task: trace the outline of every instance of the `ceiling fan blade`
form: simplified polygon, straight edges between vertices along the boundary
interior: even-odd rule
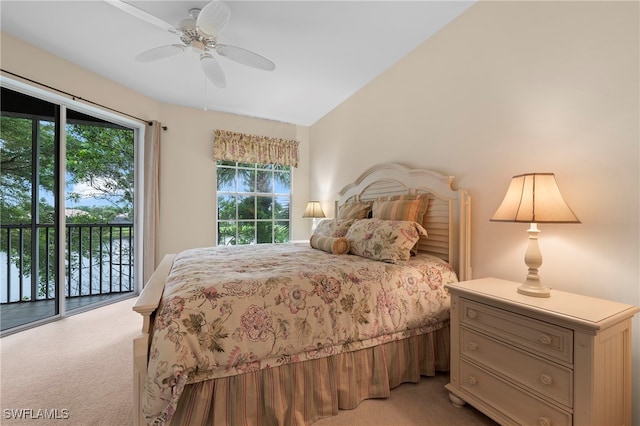
[[[186,50],[187,46],[176,44],[171,45],[167,45],[154,48],[150,49],[139,54],[134,58],[140,62],[148,62],[163,59],[174,55]]]
[[[221,88],[226,88],[226,78],[224,73],[218,62],[211,54],[207,53],[203,53],[200,58],[202,67],[206,76],[216,87]]]
[[[204,6],[200,12],[197,19],[197,27],[199,31],[208,36],[216,36],[225,28],[229,21],[231,13],[227,5],[220,1],[214,0]]]
[[[147,22],[155,26],[168,31],[172,33],[180,35],[181,33],[180,31],[170,24],[159,18],[143,10],[124,2],[120,0],[104,0],[113,6],[118,8],[123,11],[137,18]]]
[[[229,45],[217,44],[215,48],[216,52],[222,56],[244,65],[255,68],[269,71],[273,71],[276,67],[274,63],[268,59],[255,53],[239,47]]]

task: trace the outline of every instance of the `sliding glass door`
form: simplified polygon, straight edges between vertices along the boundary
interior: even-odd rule
[[[134,242],[134,157],[136,133],[133,129],[2,87],[2,112],[0,119],[0,297],[1,331],[5,333],[57,316],[75,312],[133,295],[135,291]]]
[[[57,315],[59,311],[57,286],[58,268],[56,242],[59,229],[57,221],[57,192],[59,153],[55,137],[59,134],[58,119],[59,106],[15,92],[2,89],[2,114],[0,118],[0,145],[1,149],[0,166],[0,281],[1,331]]]
[[[66,239],[66,274],[65,278],[66,310],[85,309],[91,305],[103,302],[134,291],[134,241],[134,130],[102,121],[73,110],[67,110],[66,139],[65,203]]]

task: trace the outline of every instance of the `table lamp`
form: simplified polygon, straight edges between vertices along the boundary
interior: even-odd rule
[[[550,288],[542,285],[538,274],[538,270],[542,263],[542,258],[538,243],[538,238],[540,231],[537,227],[537,223],[581,223],[562,197],[553,173],[530,173],[514,176],[512,180],[502,203],[491,219],[491,221],[509,222],[523,222],[530,223],[529,234],[529,244],[525,254],[525,262],[528,268],[528,273],[525,281],[518,289],[519,293],[536,297],[550,297]]]
[[[325,214],[321,207],[320,202],[316,201],[309,201],[307,205],[304,213],[302,218],[313,218],[312,227],[312,232],[316,226],[316,218],[326,218]]]

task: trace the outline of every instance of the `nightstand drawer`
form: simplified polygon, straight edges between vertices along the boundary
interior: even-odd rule
[[[531,389],[550,399],[571,407],[573,403],[573,394],[572,390],[573,376],[572,370],[542,358],[536,357],[518,349],[465,328],[461,328],[460,339],[460,348],[461,354],[477,363],[482,365]]]
[[[520,315],[461,298],[460,320],[462,325],[484,332],[504,341],[509,342],[525,350],[539,355],[553,358],[571,365],[573,361],[573,334],[572,330],[561,327]]]
[[[537,398],[485,371],[461,359],[461,388],[500,410],[506,415],[512,418],[517,424],[526,425],[559,426],[572,424],[572,418],[571,414]]]

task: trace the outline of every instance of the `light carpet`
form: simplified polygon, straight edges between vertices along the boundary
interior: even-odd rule
[[[132,424],[132,339],[141,332],[142,318],[131,309],[135,299],[130,299],[7,336],[0,340],[0,425],[125,426]],[[471,407],[456,408],[450,404],[444,386],[448,381],[448,375],[441,374],[434,378],[424,378],[417,384],[406,383],[393,390],[389,399],[366,400],[353,410],[341,411],[339,415],[317,421],[313,426],[356,426],[495,425],[492,421]],[[20,414],[28,419],[15,419]]]

